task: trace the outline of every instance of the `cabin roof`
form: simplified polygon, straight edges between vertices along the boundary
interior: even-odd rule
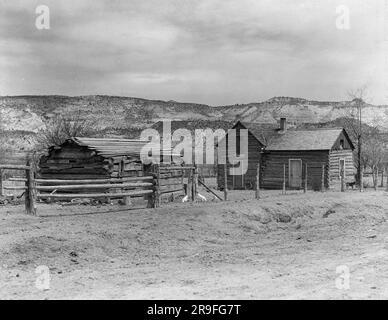
[[[277,135],[278,130],[278,126],[276,124],[262,123],[252,123],[239,121],[232,127],[235,128],[239,123],[249,131],[262,145],[266,145],[270,141],[273,136]]]
[[[105,158],[108,158],[120,156],[127,156],[135,158],[140,158],[140,153],[142,149],[150,141],[146,140],[125,139],[115,138],[99,138],[79,137],[75,137],[68,140],[60,146],[55,148],[60,148],[64,145],[74,143],[80,146],[86,147],[91,150],[95,151],[97,155],[99,155]],[[160,152],[161,155],[165,155],[174,156],[171,149],[169,150],[165,150],[161,149]]]
[[[148,141],[144,140],[125,139],[113,138],[95,138],[79,137],[75,137],[70,140],[81,146],[84,146],[90,149],[95,150],[97,154],[106,157],[121,156],[125,156],[140,157],[140,152],[144,145],[148,143]]]
[[[246,128],[260,143],[266,146],[264,150],[271,151],[297,151],[320,150],[330,150],[338,139],[339,135],[343,132],[353,151],[354,146],[347,133],[343,128],[329,128],[303,129],[296,129],[292,128],[288,129],[284,132],[280,130],[277,124],[259,123],[250,123],[238,121],[233,127],[234,128],[239,124]]]
[[[331,150],[342,132],[344,132],[345,137],[347,138],[352,149],[354,149],[354,147],[346,132],[343,128],[327,128],[325,129],[295,130],[288,130],[284,132],[279,131],[277,135],[273,136],[266,148],[267,151],[298,151],[321,150]]]

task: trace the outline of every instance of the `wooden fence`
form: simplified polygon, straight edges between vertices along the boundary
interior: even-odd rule
[[[69,200],[79,198],[85,198],[100,199],[108,202],[112,199],[122,199],[126,205],[131,205],[131,198],[144,197],[147,201],[147,208],[156,208],[161,205],[163,197],[166,196],[173,199],[178,196],[186,196],[188,201],[194,201],[198,192],[198,183],[201,183],[204,187],[208,189],[206,185],[198,179],[198,170],[196,166],[175,166],[153,165],[151,171],[145,173],[145,176],[98,179],[83,179],[75,180],[53,179],[41,179],[35,177],[35,167],[29,162],[25,165],[0,165],[0,190],[3,190],[3,182],[1,178],[3,175],[3,170],[20,170],[25,172],[25,177],[11,178],[8,181],[15,181],[24,182],[24,186],[17,186],[9,187],[6,189],[20,190],[24,190],[26,214],[37,215],[36,208],[36,202],[41,199],[50,200]],[[184,178],[186,174],[188,176],[187,183],[184,183]]]

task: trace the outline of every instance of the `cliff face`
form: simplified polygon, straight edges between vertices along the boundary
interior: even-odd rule
[[[246,122],[263,123],[276,123],[280,117],[286,117],[288,121],[296,125],[307,123],[324,123],[348,116],[354,106],[354,101],[333,102],[313,101],[300,98],[282,97],[275,97],[263,102],[235,105],[212,107],[207,105],[169,101],[150,100],[130,97],[104,96],[79,96],[75,97],[61,96],[9,96],[0,98],[0,127],[3,144],[17,149],[21,147],[24,149],[33,144],[33,137],[35,133],[44,128],[48,120],[58,114],[68,117],[78,111],[81,117],[96,123],[96,129],[103,135],[131,136],[143,128],[151,126],[155,122],[165,119],[180,120],[213,121],[226,121],[233,122],[238,119]],[[368,104],[363,108],[363,121],[371,126],[379,125],[383,130],[388,131],[388,106],[379,106]],[[28,135],[28,139],[22,138]]]

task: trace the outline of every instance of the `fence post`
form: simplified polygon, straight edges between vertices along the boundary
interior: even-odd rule
[[[3,196],[4,195],[3,188],[3,171],[0,167],[0,196]]]
[[[321,192],[324,192],[325,188],[325,166],[323,163],[322,168],[321,183]]]
[[[158,164],[155,164],[154,167],[154,178],[156,181],[155,180],[154,193],[154,199],[153,204],[154,208],[158,208],[160,205],[160,169]]]
[[[224,201],[227,201],[228,188],[227,183],[227,165],[225,162],[224,169]]]
[[[36,191],[35,193],[34,172],[33,166],[30,161],[30,160],[27,161],[27,165],[30,169],[26,169],[26,178],[25,203],[26,214],[36,215],[36,210],[35,197]]]
[[[283,194],[286,194],[286,166],[284,163],[283,170]]]
[[[260,199],[260,160],[257,165],[256,180],[256,188],[255,197],[256,199]]]
[[[308,165],[306,162],[305,167],[305,174],[304,189],[304,193],[308,192],[307,191],[307,187],[308,175]]]
[[[388,193],[388,173],[387,171],[386,178],[386,190]],[[386,170],[388,171],[387,167]]]
[[[344,192],[345,190],[345,170],[342,170],[341,175],[341,192]]]
[[[196,165],[194,165],[193,173],[193,177],[192,192],[192,201],[196,201],[195,200],[197,194],[198,184],[198,170]]]

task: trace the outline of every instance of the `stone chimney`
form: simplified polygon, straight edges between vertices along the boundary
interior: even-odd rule
[[[280,129],[281,131],[285,131],[287,130],[287,126],[286,119],[287,118],[283,117],[281,118],[280,119]]]

